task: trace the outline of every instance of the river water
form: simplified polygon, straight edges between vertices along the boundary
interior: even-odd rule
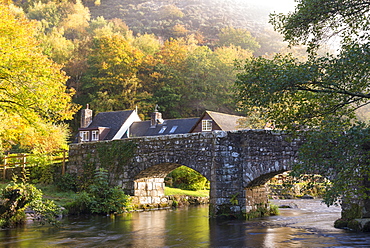
[[[40,226],[31,222],[21,228],[0,231],[0,247],[115,247],[254,247],[370,247],[370,233],[356,233],[334,228],[332,223],[340,217],[340,207],[327,207],[318,200],[278,200],[273,203],[280,205],[289,205],[294,208],[280,209],[281,214],[277,216],[267,217],[251,221],[232,220],[226,221],[216,221],[208,217],[208,206],[181,208],[174,210],[162,210],[130,213],[118,216],[69,217],[63,219],[61,227]]]

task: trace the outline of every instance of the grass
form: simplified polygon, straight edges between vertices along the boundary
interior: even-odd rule
[[[56,205],[65,206],[66,204],[67,203],[73,201],[73,200],[76,195],[76,193],[72,191],[64,192],[57,189],[55,185],[50,185],[36,184],[35,186],[43,192],[43,198],[45,199],[52,200],[54,201]]]
[[[208,197],[209,195],[209,190],[200,190],[196,191],[188,190],[184,190],[177,188],[165,187],[165,195],[186,195],[198,197]]]
[[[56,205],[63,206],[68,202],[71,202],[76,194],[75,192],[63,192],[57,189],[55,185],[50,184],[50,185],[39,184],[35,184],[36,188],[41,190],[43,194],[43,198],[45,199],[52,200],[54,201]],[[0,182],[0,190],[6,187],[10,182],[11,181],[7,182]]]

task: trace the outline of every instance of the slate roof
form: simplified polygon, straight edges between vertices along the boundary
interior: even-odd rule
[[[91,123],[88,127],[89,128],[108,127],[111,129],[107,135],[104,139],[105,140],[109,140],[113,139],[113,138],[120,129],[121,127],[128,118],[134,111],[135,110],[129,110],[125,111],[121,111],[103,112],[99,113],[94,117],[92,122]]]
[[[131,125],[129,132],[130,137],[151,136],[165,135],[174,134],[182,134],[189,133],[193,127],[197,122],[199,118],[185,118],[183,119],[172,119],[164,120],[164,124],[158,124],[153,128],[151,128],[151,121],[147,121],[135,122]]]

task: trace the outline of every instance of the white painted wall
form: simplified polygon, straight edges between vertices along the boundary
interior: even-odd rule
[[[134,110],[131,115],[127,118],[126,122],[122,125],[120,129],[113,138],[112,140],[114,140],[121,139],[121,138],[129,128],[132,124],[132,123],[137,121],[141,121],[140,117],[138,115],[136,110]],[[128,137],[130,137],[130,135],[128,132]]]

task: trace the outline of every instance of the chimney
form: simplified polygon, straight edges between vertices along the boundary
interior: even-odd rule
[[[84,108],[81,112],[81,121],[80,126],[81,128],[85,128],[89,126],[92,121],[92,111],[93,110],[89,109],[89,105],[88,103],[85,110]]]
[[[157,104],[154,111],[151,115],[151,128],[155,128],[157,124],[161,124],[165,121],[162,119],[162,115],[159,111],[158,113],[158,106]]]

